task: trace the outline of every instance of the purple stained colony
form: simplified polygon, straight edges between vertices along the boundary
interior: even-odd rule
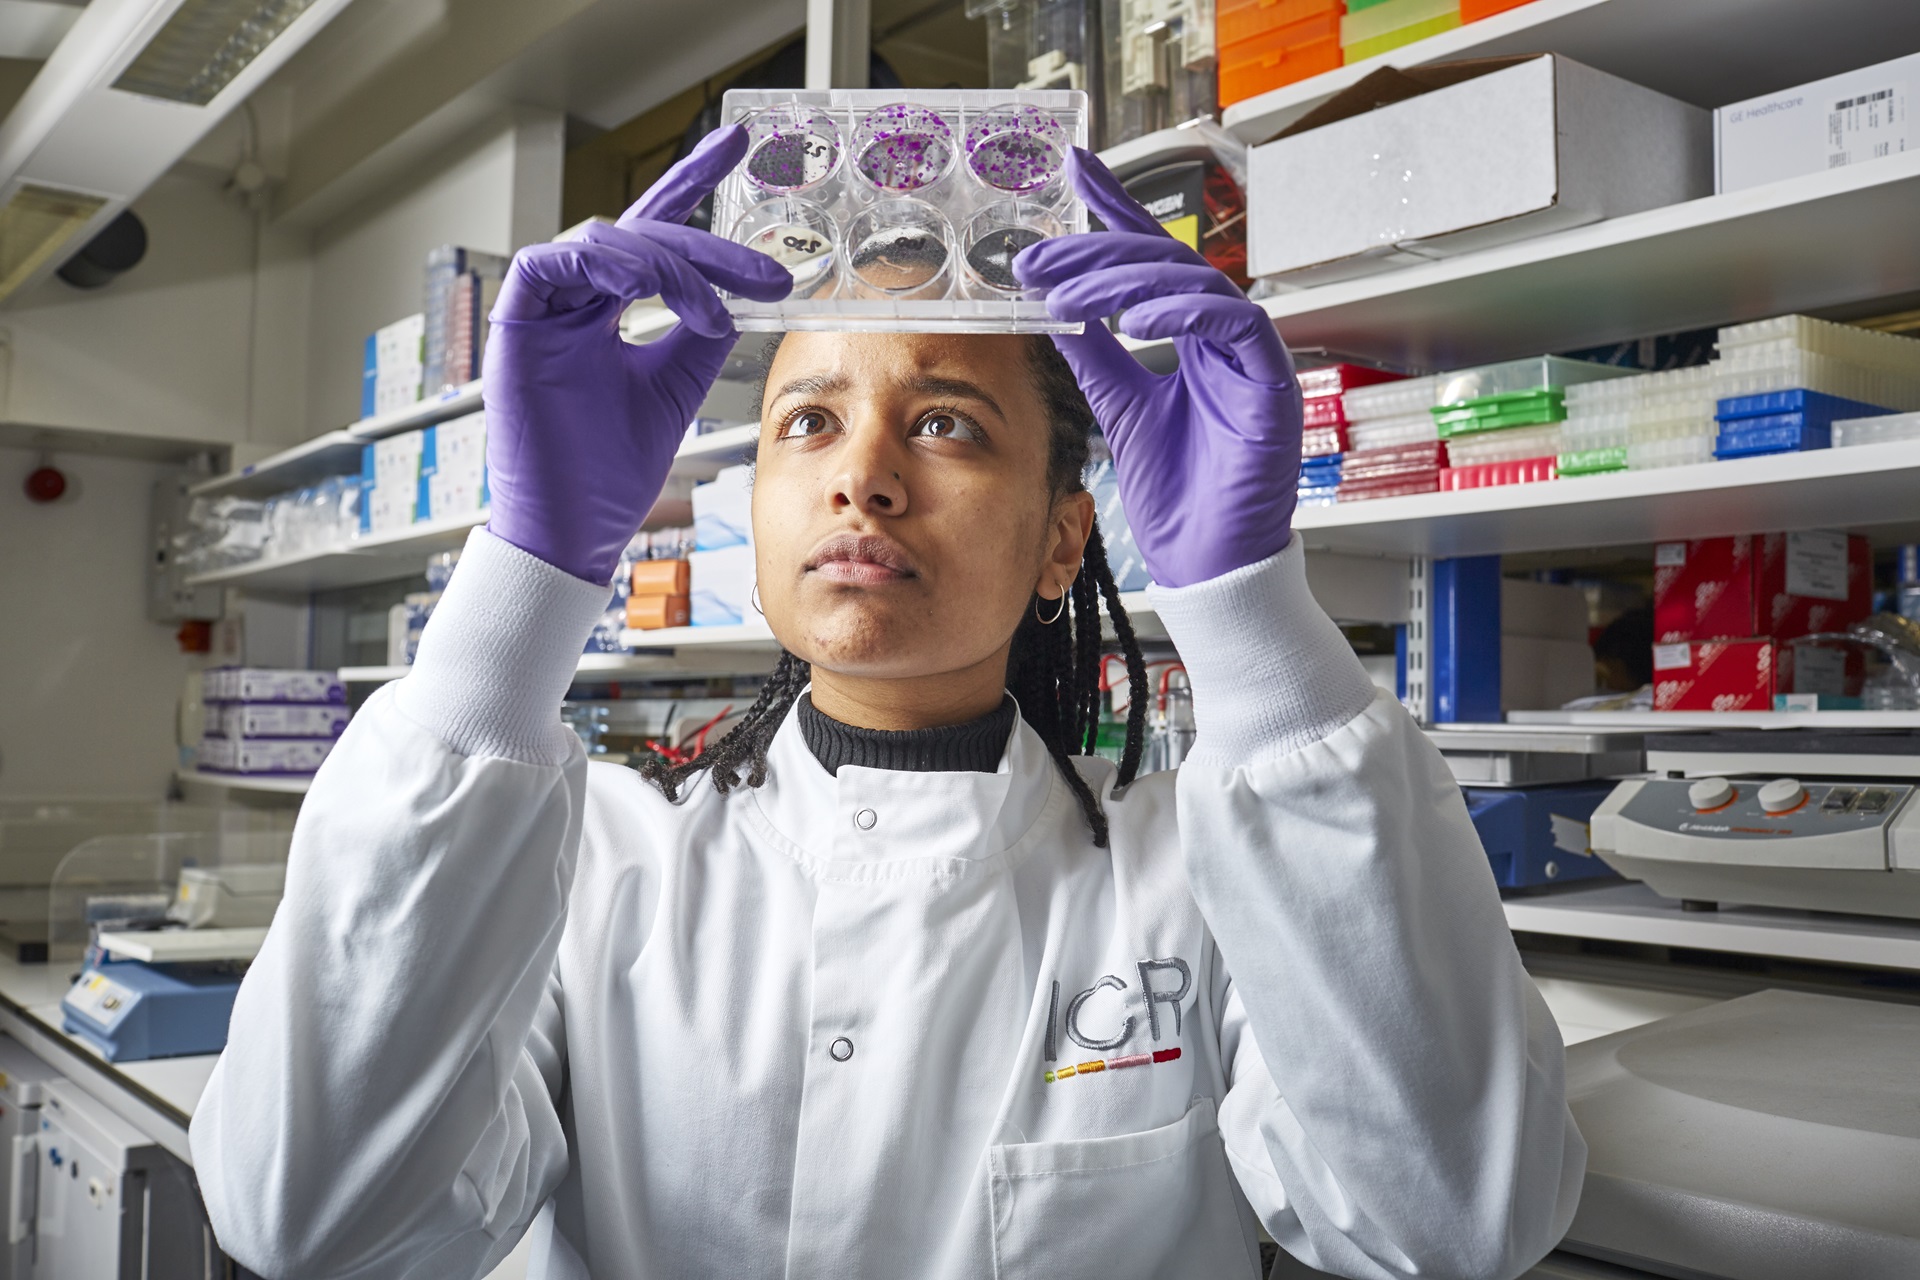
[[[748,178],[764,189],[775,191],[797,191],[812,186],[828,176],[837,157],[837,140],[803,127],[773,133],[756,147],[746,161],[745,170]]]
[[[1065,132],[1052,114],[1032,106],[1009,106],[988,111],[975,120],[967,135],[968,163],[977,177],[991,188],[1018,193],[1032,192],[1050,183],[1060,171],[1064,160]]]
[[[919,190],[938,181],[946,173],[953,156],[953,133],[944,119],[927,108],[905,104],[892,104],[870,111],[862,120],[855,141],[859,152],[854,168],[876,188],[896,195]]]

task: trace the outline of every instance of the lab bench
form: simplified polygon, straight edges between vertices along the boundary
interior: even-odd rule
[[[219,1055],[200,1055],[119,1063],[108,1062],[94,1046],[63,1031],[62,1001],[78,968],[78,961],[24,966],[9,956],[0,955],[0,1029],[88,1094],[185,1163],[192,1164],[186,1135],[191,1115],[209,1079]]]

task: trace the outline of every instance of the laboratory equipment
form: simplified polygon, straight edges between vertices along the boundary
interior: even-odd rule
[[[134,960],[102,960],[86,967],[62,1001],[63,1031],[93,1044],[110,1063],[217,1053],[225,1047],[228,1025],[242,975],[238,965],[228,960],[151,963]]]
[[[1566,1093],[1572,1116],[1588,1146],[1587,1171],[1576,1216],[1560,1249],[1669,1277],[1740,1277],[1744,1280],[1805,1280],[1809,1277],[1908,1277],[1920,1274],[1916,1185],[1920,1187],[1920,1130],[1912,1104],[1914,1064],[1920,1060],[1920,1009],[1898,1004],[1769,989],[1571,1046],[1566,1051]]]
[[[1107,147],[1218,113],[1215,0],[1101,0],[1101,27],[1105,54],[1103,70]]]
[[[1218,0],[1216,16],[1219,100],[1224,107],[1284,85],[1340,67],[1343,62],[1340,34],[1344,3],[1334,0]]]
[[[37,1166],[34,1144],[47,1085],[59,1078],[56,1071],[9,1037],[0,1035],[0,1203],[6,1204],[7,1238],[0,1247],[0,1280],[29,1280],[33,1275],[34,1242],[33,1237]]]
[[[1781,391],[1720,399],[1715,417],[1719,425],[1714,455],[1720,459],[1829,448],[1833,421],[1873,416],[1887,412],[1878,406],[1803,389]]]
[[[1021,288],[1011,269],[1015,255],[1040,240],[1087,229],[1087,212],[1065,178],[1070,148],[1088,145],[1088,94],[1078,89],[916,90],[910,103],[889,90],[729,90],[723,101],[723,121],[746,124],[748,154],[716,192],[715,227],[734,240],[768,254],[787,267],[796,282],[792,295],[774,304],[730,297],[727,304],[741,330],[817,329],[1012,332],[1077,332],[1081,325],[1052,319],[1039,292]]]
[[[967,0],[966,16],[986,21],[989,81],[995,89],[1066,89],[1092,91],[1097,33],[1094,0]],[[1106,145],[1104,131],[1093,129],[1097,145]]]
[[[164,1280],[225,1274],[226,1261],[216,1248],[191,1169],[125,1120],[65,1080],[47,1083],[31,1155],[37,1168],[34,1280]]]
[[[1594,856],[1590,845],[1589,822],[1591,815],[1613,790],[1609,782],[1585,782],[1534,787],[1468,787],[1463,789],[1469,815],[1485,847],[1497,884],[1503,889],[1524,889],[1615,875],[1611,868]]]
[[[1456,780],[1465,787],[1516,787],[1587,782],[1641,772],[1647,734],[1550,726],[1516,726],[1497,723],[1460,723],[1428,728],[1425,735],[1438,748]]]
[[[1920,804],[1912,799],[1920,784],[1920,731],[1777,729],[1665,734],[1648,742],[1647,766],[1657,777],[1622,781],[1593,816],[1593,847],[1603,860],[1629,878],[1643,880],[1656,892],[1703,910],[1725,901],[1754,905],[1920,918]]]

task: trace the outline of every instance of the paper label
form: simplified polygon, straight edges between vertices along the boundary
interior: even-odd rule
[[[95,971],[84,972],[67,995],[65,1002],[70,1009],[103,1024],[109,1024],[117,1020],[135,1000],[137,994]]]
[[[1683,542],[1657,544],[1655,551],[1654,563],[1656,567],[1677,567],[1685,565],[1687,544]]]
[[[1834,101],[1828,112],[1827,145],[1827,167],[1832,169],[1905,151],[1907,138],[1906,94],[1903,88],[1890,85]]]
[[[1845,695],[1846,655],[1838,649],[1814,645],[1801,645],[1794,648],[1793,685],[1792,693],[1802,695],[1820,695],[1841,696]]]
[[[1657,671],[1684,669],[1692,665],[1690,644],[1685,643],[1656,645],[1653,650],[1653,667]]]
[[[1550,814],[1550,833],[1554,847],[1564,852],[1584,857],[1591,857],[1589,823],[1558,814]]]
[[[1845,533],[1826,531],[1786,534],[1786,558],[1785,589],[1789,595],[1839,601],[1848,599],[1848,539]]]

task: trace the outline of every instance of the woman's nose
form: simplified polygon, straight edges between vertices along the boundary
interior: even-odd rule
[[[846,465],[830,481],[829,503],[836,513],[852,508],[873,515],[901,515],[907,510],[908,499],[895,444],[879,431],[863,432],[856,429],[842,454]]]

